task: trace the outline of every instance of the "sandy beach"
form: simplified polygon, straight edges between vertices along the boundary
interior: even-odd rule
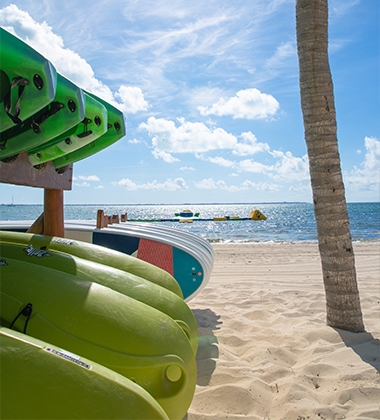
[[[204,290],[189,303],[198,321],[200,341],[197,357],[198,375],[195,395],[185,420],[217,419],[280,420],[380,419],[380,243],[354,243],[358,281],[366,333],[356,334],[330,328],[325,325],[325,298],[318,250],[315,244],[290,244],[282,244],[214,245],[215,265],[210,281]]]

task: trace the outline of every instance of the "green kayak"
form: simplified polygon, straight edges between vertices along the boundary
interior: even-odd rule
[[[91,243],[85,242],[75,239],[64,239],[56,237],[27,233],[7,231],[0,230],[0,242],[5,243],[18,244],[27,246],[31,245],[36,248],[44,248],[48,251],[53,251],[74,256],[118,269],[145,279],[167,289],[183,299],[183,295],[180,286],[173,276],[166,271],[160,268],[127,254],[108,248]]]
[[[169,420],[162,408],[149,393],[129,379],[93,361],[49,343],[7,328],[0,327],[0,354],[1,376],[0,397],[1,401],[0,414],[1,419],[108,419],[143,420],[150,419],[161,420]]]
[[[30,258],[25,250],[34,248],[31,244],[27,245],[23,245],[15,243],[7,243],[2,241],[0,236],[1,257],[6,260],[8,258],[18,259],[24,261],[34,264],[37,269],[41,266],[61,271],[78,276],[78,282],[82,279],[101,284],[114,290],[146,304],[168,315],[179,324],[188,338],[193,348],[194,353],[196,354],[198,345],[198,330],[196,321],[194,315],[183,299],[170,291],[148,280],[115,268],[71,255],[63,254],[49,249],[49,258]],[[155,269],[151,269],[151,274],[154,278]]]
[[[186,335],[181,328],[171,317],[152,307],[103,285],[62,271],[32,263],[31,260],[41,258],[52,258],[48,250],[26,247],[24,257],[2,257],[0,266],[1,290],[0,315],[2,326],[21,332],[93,361],[124,376],[140,385],[162,406],[169,418],[182,419],[191,403],[194,394],[196,382],[196,364],[194,352]]]
[[[106,107],[108,114],[108,131],[101,136],[80,148],[74,151],[54,160],[53,162],[56,169],[58,169],[79,161],[99,152],[108,147],[126,135],[126,128],[123,113],[113,106],[100,98],[99,98],[92,94],[87,93]]]
[[[56,159],[76,150],[93,141],[107,132],[108,124],[106,107],[87,93],[83,92],[85,108],[85,116],[83,120],[74,127],[40,146],[32,149],[28,151],[28,157],[30,162],[34,166]]]
[[[53,101],[31,117],[26,120],[23,125],[17,125],[1,133],[0,134],[0,143],[3,147],[0,151],[0,159],[11,157],[23,152],[43,145],[50,140],[55,138],[80,123],[85,118],[84,98],[82,90],[70,81],[61,75],[57,73],[57,83],[56,94]]]
[[[22,124],[24,120],[30,117],[54,100],[56,89],[56,70],[49,61],[36,51],[18,38],[2,28],[0,28],[0,45],[1,43],[0,55],[0,132],[4,131],[18,124]]]

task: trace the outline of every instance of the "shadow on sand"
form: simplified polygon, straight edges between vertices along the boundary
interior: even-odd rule
[[[216,366],[216,360],[219,356],[218,340],[212,332],[221,328],[219,327],[222,323],[219,316],[209,309],[194,309],[192,311],[196,319],[198,325],[199,339],[199,344],[196,357],[197,365],[197,386],[207,386],[209,383]],[[185,416],[182,420],[188,420],[187,412]]]
[[[218,341],[213,331],[218,330],[221,323],[219,316],[209,309],[195,309],[193,312],[198,324],[199,338],[199,345],[196,358],[197,362],[197,384],[201,386],[205,386],[209,384],[212,374],[215,369],[216,363],[215,359],[217,359],[219,355]]]
[[[335,328],[345,345],[350,348],[366,363],[372,366],[380,373],[380,340],[375,338],[372,334],[367,332],[359,333],[355,333]]]

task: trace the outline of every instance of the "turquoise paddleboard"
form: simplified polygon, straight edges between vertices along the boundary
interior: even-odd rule
[[[21,40],[4,29],[0,27],[0,45],[1,43],[0,55],[0,132],[6,130],[17,124],[22,124],[22,122],[33,115],[54,100],[56,89],[56,71],[52,64],[40,54]]]
[[[26,120],[23,125],[17,125],[0,134],[0,143],[3,147],[0,151],[0,159],[4,159],[43,145],[80,123],[84,118],[84,97],[81,89],[64,77],[57,73],[57,84],[56,93],[53,101],[31,117]]]
[[[188,301],[195,297],[206,285],[209,280],[212,270],[214,257],[211,245],[199,236],[166,226],[158,226],[154,224],[128,222],[110,225],[106,228],[98,229],[93,221],[74,221],[65,221],[65,237],[93,243],[108,248],[133,256],[163,269],[173,276],[179,284],[184,299]]]
[[[166,414],[162,408],[147,391],[129,379],[93,361],[49,343],[10,329],[0,327],[0,364],[1,370],[0,385],[0,418],[5,419],[82,419],[169,420]]]
[[[106,107],[108,115],[108,129],[106,133],[76,150],[66,154],[58,158],[53,161],[55,168],[58,169],[79,161],[99,152],[108,147],[126,135],[126,126],[122,112],[117,109],[113,106],[95,95],[87,93]]]

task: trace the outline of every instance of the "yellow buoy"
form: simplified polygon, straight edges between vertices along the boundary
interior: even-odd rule
[[[259,210],[255,209],[253,209],[250,213],[249,218],[253,220],[265,220],[267,219],[265,215],[260,212]]]

